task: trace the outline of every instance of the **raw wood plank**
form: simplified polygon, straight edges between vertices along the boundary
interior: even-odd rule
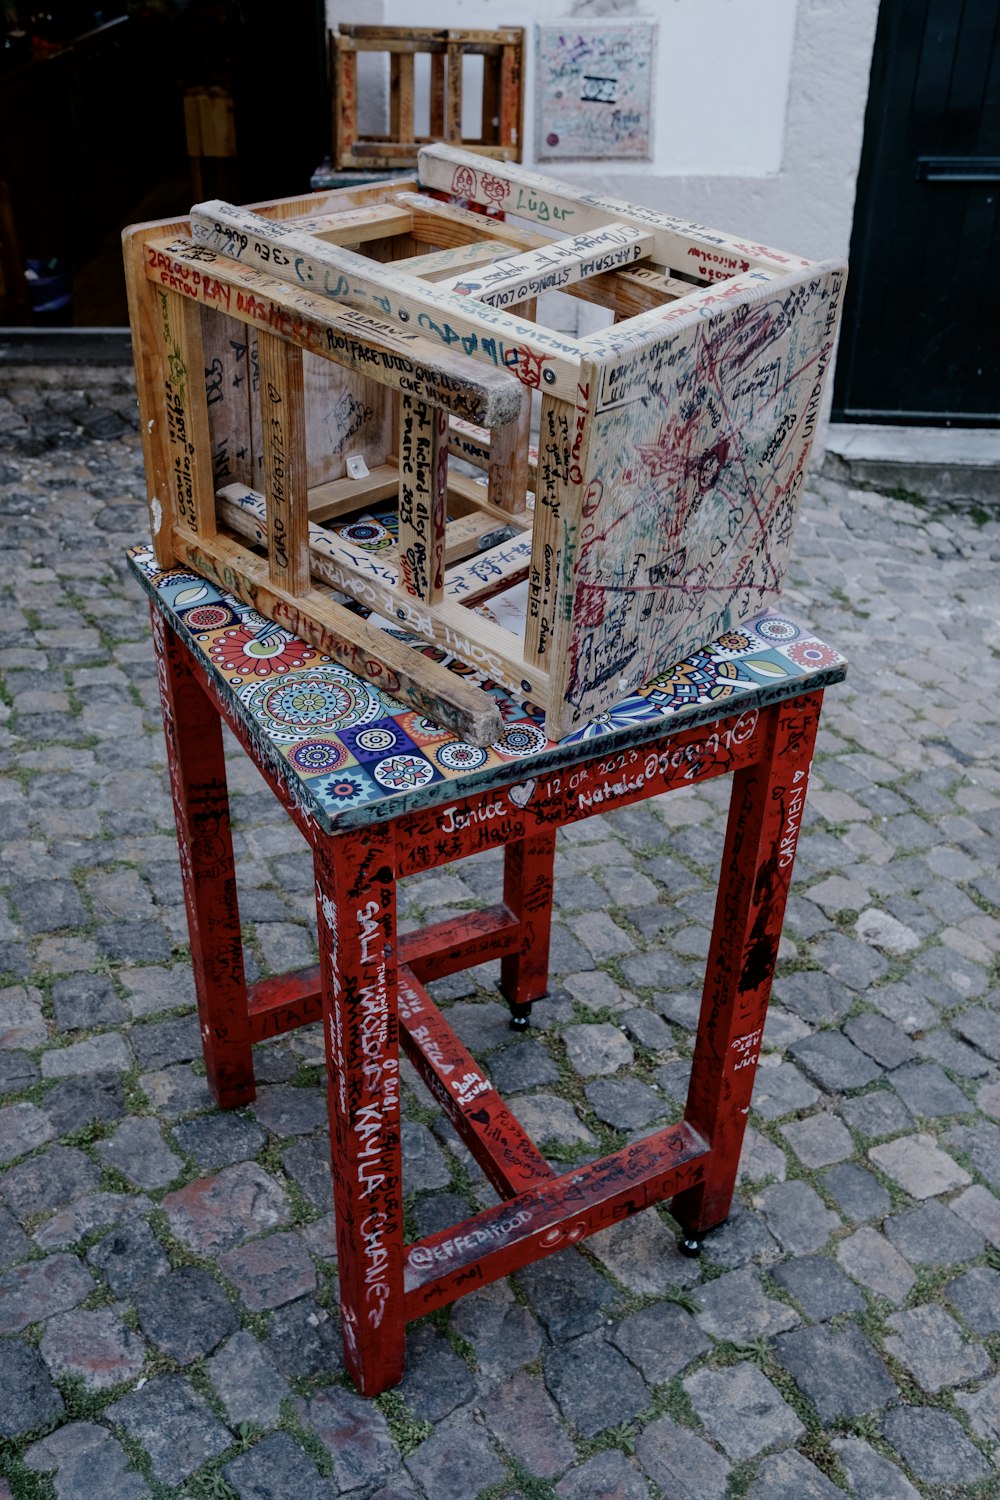
[[[370,470],[380,466],[392,450],[391,410],[392,400],[390,389],[380,383],[346,371],[333,361],[306,352],[303,356],[306,416],[307,485],[311,492],[324,483],[339,481],[345,475],[347,455],[362,453]]]
[[[357,138],[357,59],[354,50],[342,44],[334,33],[333,42],[335,63],[334,67],[335,87],[333,91],[335,165],[341,169],[350,165],[353,147]]]
[[[412,140],[414,133],[414,58],[412,54],[401,54],[398,58],[398,86],[395,100],[398,122],[394,132],[398,140]]]
[[[170,476],[165,415],[162,394],[165,384],[165,370],[160,313],[160,294],[145,276],[146,251],[145,240],[150,230],[149,224],[126,229],[123,236],[124,269],[131,331],[139,416],[139,431],[143,454],[152,543],[158,566],[168,569],[174,561],[173,529],[177,519]],[[175,223],[161,226],[170,234],[178,233],[183,226]]]
[[[495,46],[519,41],[523,36],[523,30],[516,28],[487,29],[402,27],[362,23],[340,22],[339,27],[340,34],[357,42],[412,42],[419,45],[422,51],[434,46],[444,47],[448,42]]]
[[[240,322],[220,313],[210,313],[202,307],[202,331],[205,369],[205,384],[212,448],[213,485],[215,489],[229,483],[252,483],[255,477],[253,473],[250,402],[251,382],[251,363],[246,329]]]
[[[429,127],[432,139],[443,138],[445,131],[445,94],[446,56],[443,50],[431,54],[430,100]]]
[[[412,596],[426,603],[437,603],[442,597],[444,581],[444,557],[445,509],[447,489],[447,414],[439,408],[405,394],[401,397],[398,504],[398,551],[401,586]]]
[[[192,537],[180,527],[175,529],[175,547],[186,564],[353,671],[375,683],[384,692],[410,704],[437,724],[451,728],[470,743],[485,745],[498,738],[503,726],[498,710],[487,694],[343,608],[314,586],[294,596],[269,580],[266,562],[225,537]]]
[[[523,111],[524,103],[522,59],[523,47],[519,42],[504,44],[500,68],[499,124],[497,138],[499,146],[507,148],[519,160],[521,155],[523,135]]]
[[[427,195],[404,188],[402,184],[393,184],[392,202],[412,214],[414,237],[445,248],[481,239],[484,231],[484,216],[454,203],[442,202]],[[513,225],[491,217],[487,223],[491,237],[520,251],[549,243],[555,236]]]
[[[501,145],[499,134],[500,114],[500,68],[502,52],[498,51],[495,56],[484,56],[483,61],[481,118],[479,137],[480,144]]]
[[[447,55],[446,137],[448,141],[459,144],[462,140],[463,59],[461,44],[449,40]]]
[[[258,336],[265,494],[269,552],[269,577],[277,587],[296,594],[310,587],[308,544],[308,511],[305,457],[305,429],[302,351],[275,336],[261,332]]]
[[[299,230],[277,225],[217,200],[191,209],[192,233],[199,249],[209,246],[224,259],[257,268],[292,285],[401,322],[413,322],[429,336],[434,334],[448,349],[454,344],[478,363],[485,360],[516,375],[521,382],[538,390],[544,381],[555,394],[572,394],[580,346],[574,341],[449,292],[370,261],[345,248],[326,246]]]
[[[517,419],[501,427],[494,428],[490,436],[488,463],[488,492],[491,503],[506,511],[523,513],[527,508],[528,456],[531,404],[526,395]]]
[[[318,485],[309,491],[309,519],[319,523],[349,514],[361,508],[373,505],[398,495],[398,468],[395,462],[381,464],[370,470],[368,478],[357,480],[347,477]]]
[[[295,228],[312,234],[327,243],[349,246],[396,234],[410,233],[412,226],[412,214],[396,205],[379,203],[341,211],[298,218],[293,221]]]
[[[491,265],[472,274],[466,272],[439,283],[442,288],[496,307],[511,307],[551,290],[563,290],[572,284],[602,273],[630,266],[650,252],[654,237],[626,225],[606,224],[569,239],[554,241],[536,250],[494,261]]]
[[[441,249],[395,262],[397,268],[406,274],[437,282],[453,276],[459,267],[473,267],[488,264],[508,251],[508,246],[497,239],[476,241],[452,248]]]
[[[201,329],[201,313],[198,305],[172,292],[160,292],[160,313],[167,435],[167,454],[176,523],[190,533],[211,536],[216,531],[215,496],[211,470],[211,443],[204,375],[205,365]]]

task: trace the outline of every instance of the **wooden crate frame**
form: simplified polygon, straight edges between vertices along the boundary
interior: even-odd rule
[[[701,681],[697,648],[777,600],[843,297],[843,262],[811,262],[645,210],[438,145],[421,151],[418,182],[392,182],[248,210],[217,202],[197,206],[186,223],[126,231],[128,277],[154,543],[161,565],[182,561],[473,743],[490,744],[501,728],[493,700],[473,679],[459,680],[415,645],[399,642],[343,606],[335,589],[544,710],[546,734],[557,739],[608,712],[656,673],[688,657],[677,691],[727,695],[737,680]],[[311,470],[310,415],[345,386],[371,416],[366,478]],[[611,308],[616,325],[580,340],[554,333],[535,320],[535,298],[553,287]],[[321,525],[396,494],[400,539],[376,556]],[[527,584],[523,634],[504,628],[471,609],[522,580]],[[516,214],[516,226],[440,201],[442,192]],[[261,394],[224,401],[258,360]],[[528,451],[529,397],[541,397],[538,453]],[[482,469],[485,486],[446,468],[451,453]],[[387,390],[392,411],[375,407]]]
[[[342,24],[330,34],[330,65],[333,118],[333,159],[336,169],[413,167],[421,145],[436,141],[474,148],[476,152],[507,161],[522,160],[524,93],[523,71],[524,29],[480,30],[413,28]],[[359,53],[385,53],[389,60],[389,135],[360,136],[358,125],[357,58]],[[483,57],[483,101],[480,137],[462,137],[462,85],[463,59],[468,56]],[[416,134],[414,111],[414,73],[417,54],[430,55],[430,103],[429,136]]]

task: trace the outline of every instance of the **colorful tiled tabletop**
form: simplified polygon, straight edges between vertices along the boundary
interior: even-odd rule
[[[356,826],[486,790],[524,776],[528,760],[532,773],[552,770],[590,757],[599,739],[603,751],[624,748],[836,682],[846,675],[846,659],[796,619],[777,611],[765,611],[654,678],[612,710],[558,742],[545,738],[543,716],[440,649],[423,649],[451,669],[480,683],[496,699],[505,727],[499,739],[486,748],[469,744],[391,697],[192,571],[159,569],[149,545],[129,550],[129,566],[155,605],[212,670],[245,727],[268,760],[283,761],[306,805],[324,828]],[[397,638],[413,644],[414,637],[393,630]]]

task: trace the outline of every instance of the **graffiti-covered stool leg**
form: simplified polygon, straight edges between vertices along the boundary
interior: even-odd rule
[[[820,710],[818,697],[803,699],[769,716],[761,760],[735,774],[685,1117],[710,1145],[701,1182],[673,1199],[672,1212],[684,1230],[680,1245],[683,1254],[697,1254],[703,1234],[726,1219],[730,1209],[765,1022]]]
[[[400,1380],[406,1323],[656,1203],[671,1201],[687,1254],[730,1212],[824,688],[846,674],[842,656],[786,618],[761,616],[759,633],[733,634],[699,655],[696,677],[686,662],[636,695],[596,733],[553,743],[528,719],[499,749],[471,749],[368,682],[245,610],[239,627],[240,602],[208,583],[193,590],[190,572],[160,569],[149,547],[131,553],[132,570],[150,595],[206,1065],[215,1100],[227,1108],[253,1097],[252,1045],[314,1021],[323,1023],[340,1296],[346,1364],[360,1392],[374,1396]],[[732,796],[685,1118],[562,1175],[547,1161],[449,1022],[429,988],[438,979],[494,960],[516,1026],[547,990],[556,832],[589,817],[725,776],[732,777]],[[229,725],[312,850],[320,965],[245,984],[219,720]],[[399,1071],[402,1049],[494,1189],[499,1201],[453,1226],[404,1243]],[[397,882],[488,851],[503,852],[504,875],[493,902],[399,935],[396,924]],[[766,643],[790,640],[785,656]]]
[[[523,1030],[528,1027],[532,1003],[544,996],[548,983],[548,966],[553,894],[553,871],[556,835],[552,829],[532,838],[523,839],[507,846],[504,852],[504,902],[522,922],[522,942],[519,950],[502,957],[500,987],[511,1008],[511,1029]]]

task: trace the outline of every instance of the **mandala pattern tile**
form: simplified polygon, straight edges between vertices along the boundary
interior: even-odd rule
[[[799,667],[816,670],[837,665],[845,659],[835,650],[818,638],[801,639],[785,649],[785,656]]]
[[[418,747],[405,732],[396,719],[381,718],[374,722],[339,730],[340,737],[350,749],[358,762],[371,766],[391,755],[401,755],[420,752]]]
[[[516,759],[536,753],[550,744],[541,728],[531,721],[522,721],[507,725],[498,740],[493,742],[491,747],[500,755],[508,759]]]
[[[267,677],[322,661],[330,661],[312,647],[302,642],[280,627],[269,623],[259,627],[242,623],[214,635],[207,650],[213,662],[228,680]],[[184,622],[190,624],[190,619],[187,615]],[[202,606],[202,613],[209,607]]]
[[[378,689],[189,570],[159,571],[148,545],[130,552],[132,570],[238,704],[255,737],[283,760],[306,805],[333,819],[342,811],[449,786],[460,796],[462,778],[480,778],[558,748],[545,736],[541,709],[516,700],[478,671],[438,648],[427,647],[390,621],[381,628],[492,694],[505,725],[500,736],[489,748],[471,745],[418,712],[380,693]],[[662,718],[753,694],[740,722],[752,733],[759,701],[787,691],[789,682],[822,676],[845,659],[806,629],[774,612],[765,612],[738,630],[723,632],[718,641],[693,654],[566,739],[565,744],[600,739],[662,723]],[[353,516],[352,522],[372,522],[394,535],[393,513]],[[379,548],[377,533],[368,545]]]
[[[734,697],[747,690],[753,679],[742,668],[742,664],[733,660],[719,660],[707,652],[697,652],[677,664],[668,672],[654,678],[639,690],[638,696],[644,697],[663,714],[689,705],[715,702]]]
[[[425,752],[446,778],[452,778],[483,767],[501,763],[501,757],[489,749],[473,745],[464,741],[451,738],[429,748]]]
[[[194,604],[180,612],[186,626],[194,632],[208,632],[220,630],[234,623],[239,618],[234,610],[221,603],[206,602],[201,604]]]
[[[316,784],[322,803],[331,810],[337,810],[374,801],[387,793],[362,767],[355,765],[343,772]]]
[[[712,654],[719,658],[737,657],[756,649],[758,645],[756,638],[747,630],[739,629],[724,632],[711,643]]]
[[[239,689],[239,697],[250,714],[261,723],[272,739],[280,743],[309,739],[318,734],[369,722],[383,716],[386,707],[379,692],[345,668],[332,664],[283,674],[272,680],[248,684]]]
[[[333,738],[303,740],[287,749],[286,756],[293,769],[302,777],[311,777],[336,772],[358,763],[344,743]]]
[[[368,551],[381,551],[394,545],[396,541],[395,529],[384,523],[390,518],[377,516],[366,513],[352,517],[347,523],[332,528],[334,532],[353,544]]]
[[[801,634],[801,629],[796,623],[782,616],[768,614],[756,618],[750,625],[759,637],[773,644],[785,645],[798,639]]]
[[[576,742],[595,739],[637,723],[648,721],[650,714],[649,698],[635,694],[612,709],[600,715],[587,725],[566,737],[568,742]]]
[[[382,786],[393,791],[408,791],[427,785],[440,777],[434,766],[418,752],[391,755],[374,764],[371,769],[375,780]]]
[[[451,738],[450,731],[434,723],[424,716],[412,711],[402,713],[399,719],[400,726],[414,744],[421,747],[433,746]]]

